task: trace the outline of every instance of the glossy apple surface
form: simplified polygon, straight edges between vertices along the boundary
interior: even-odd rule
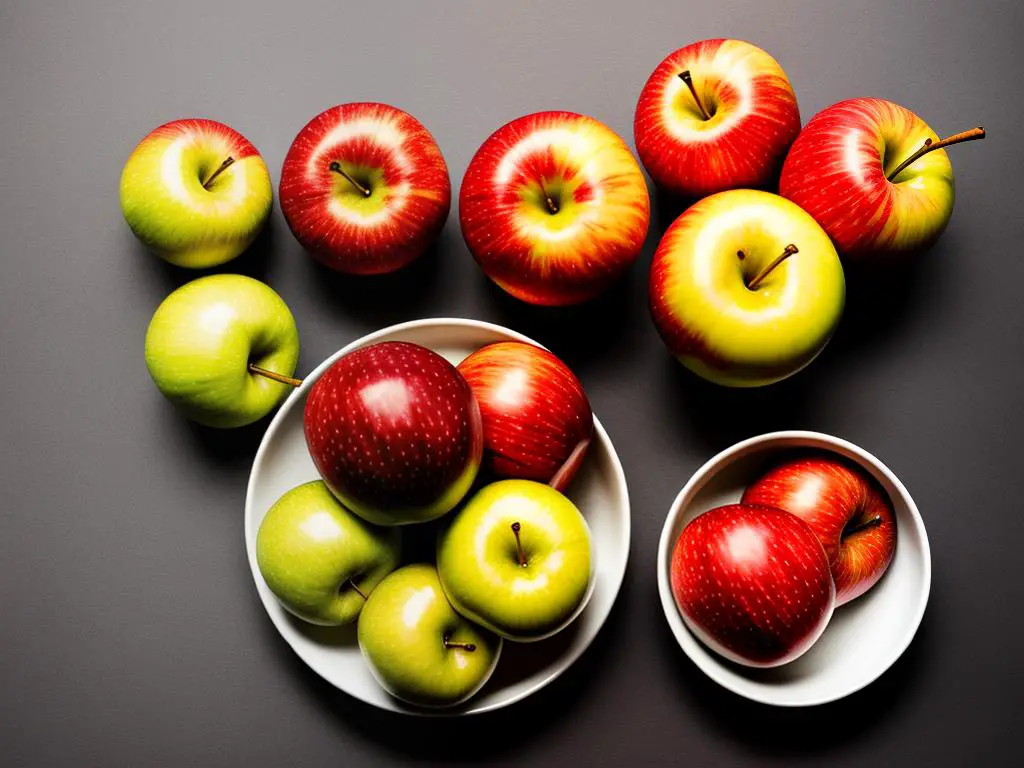
[[[773,188],[787,150],[799,132],[801,123],[796,97],[784,71],[770,55],[754,45],[738,40],[711,39],[695,43],[673,52],[655,69],[642,90],[635,113],[634,134],[638,155],[653,180],[662,188],[688,198],[699,198],[732,188]],[[687,72],[699,103],[682,77]]]
[[[549,483],[559,491],[568,486],[582,462],[593,435],[593,416],[589,402],[580,382],[568,367],[553,354],[532,344],[517,342],[500,342],[483,347],[469,356],[457,367],[473,391],[481,409],[485,447],[485,464],[499,477],[529,479]]]
[[[448,170],[439,147],[427,129],[412,116],[392,106],[375,103],[355,103],[336,106],[316,116],[299,133],[288,151],[282,170],[279,192],[281,209],[295,237],[316,258],[333,269],[350,274],[376,274],[394,271],[416,259],[429,247],[443,228],[450,208],[451,191]]]
[[[457,614],[446,598],[434,567],[425,563],[403,567],[387,576],[370,595],[360,616],[357,629],[359,646],[375,679],[393,696],[416,705],[430,707],[452,706],[470,698],[485,684],[495,668],[502,645],[502,639]]]
[[[439,517],[454,507],[468,491],[482,462],[483,438],[479,407],[468,384],[447,360],[425,347],[405,342],[384,342],[354,350],[338,360],[312,386],[304,412],[305,435],[312,459],[328,487],[345,506],[373,524],[389,525],[421,522]]]
[[[437,569],[448,598],[459,613],[506,638],[522,642],[543,639],[564,628],[582,608],[594,572],[590,530],[580,511],[567,497],[547,485],[525,480],[504,480],[487,485],[459,510],[438,540]]]
[[[467,246],[486,274],[507,292],[523,301],[544,305],[576,304],[598,295],[631,266],[640,251],[649,225],[650,203],[642,173],[626,144],[609,128],[593,118],[569,112],[541,112],[518,118],[499,129],[482,144],[470,163],[460,189],[460,222]]]
[[[162,125],[146,136],[133,151],[123,170],[120,182],[120,202],[123,215],[135,235],[154,252],[175,265],[192,268],[206,268],[222,264],[238,256],[252,243],[268,218],[272,203],[272,186],[267,168],[257,149],[241,134],[224,124],[204,119],[184,119]]]
[[[835,589],[824,549],[807,524],[788,512],[769,507],[735,504],[715,508],[695,518],[684,528],[674,548],[671,564],[671,589],[685,623],[706,646],[734,662],[752,667],[772,667],[788,663],[806,652],[823,633],[835,606]]]
[[[271,411],[291,390],[290,386],[253,372],[250,365],[288,377],[294,375],[299,353],[299,336],[293,316],[280,296],[265,284],[242,275],[212,275],[189,282],[171,293],[159,306],[152,318],[146,334],[145,355],[148,371],[161,393],[191,419],[207,426],[225,428],[242,426],[256,421]]]
[[[336,625],[354,621],[362,609],[366,598],[386,575],[398,567],[400,544],[397,530],[372,526],[343,507],[321,481],[312,481],[288,491],[268,510],[258,530],[256,549],[258,566],[266,583],[284,607],[298,617],[315,624]]]
[[[748,387],[768,384],[792,375],[812,361],[825,346],[839,322],[845,302],[845,278],[836,250],[821,227],[798,206],[776,195],[760,191],[734,190],[705,198],[684,212],[667,230],[658,247],[651,266],[649,295],[652,317],[666,345],[686,367],[710,381],[729,386]],[[792,244],[799,250],[766,271]]]
[[[798,516],[806,522],[821,542],[827,554],[837,593],[836,604],[841,605],[861,595],[878,582],[892,561],[896,549],[897,532],[895,514],[885,492],[866,472],[836,457],[810,456],[793,460],[771,469],[745,491],[741,502],[777,507]]]

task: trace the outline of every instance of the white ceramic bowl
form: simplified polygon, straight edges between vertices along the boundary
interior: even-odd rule
[[[748,699],[779,706],[806,706],[826,703],[847,696],[872,682],[895,662],[913,639],[923,615],[930,591],[931,565],[928,541],[923,521],[910,494],[893,473],[877,458],[847,441],[821,433],[798,431],[769,433],[740,442],[712,458],[693,475],[676,498],[665,521],[659,545],[657,579],[662,606],[671,629],[684,652],[704,672],[722,686]],[[704,646],[685,626],[670,587],[670,563],[674,546],[685,525],[701,513],[721,505],[738,502],[746,486],[783,458],[802,449],[829,450],[859,464],[879,481],[891,499],[897,518],[897,544],[894,558],[884,577],[864,595],[837,609],[823,635],[807,653],[787,665],[769,669],[752,669],[728,661]]]
[[[286,400],[270,424],[258,450],[250,476],[245,507],[245,541],[250,568],[265,609],[282,637],[308,666],[333,685],[360,700],[383,709],[421,714],[464,714],[479,713],[507,706],[546,686],[568,668],[590,644],[608,616],[621,585],[629,553],[630,515],[627,488],[622,467],[607,433],[595,416],[595,440],[567,493],[584,514],[592,534],[596,569],[586,607],[570,625],[553,637],[527,646],[506,641],[495,674],[479,693],[463,705],[445,710],[422,710],[393,699],[377,683],[364,663],[355,639],[355,625],[338,628],[317,627],[297,619],[281,607],[260,575],[255,556],[256,534],[265,513],[286,490],[319,477],[307,450],[303,429],[303,411],[310,387],[334,361],[351,350],[373,343],[396,340],[412,342],[431,348],[455,364],[477,349],[492,342],[511,340],[535,343],[531,339],[501,326],[465,319],[431,319],[395,325],[360,338],[323,361]]]

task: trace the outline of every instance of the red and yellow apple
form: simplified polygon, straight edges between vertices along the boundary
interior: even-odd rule
[[[395,271],[419,257],[439,235],[449,212],[451,192],[447,166],[436,142],[426,128],[412,116],[392,106],[375,103],[352,103],[333,107],[315,117],[296,135],[283,164],[279,193],[282,211],[294,235],[315,258],[333,269],[350,274],[377,274]]]
[[[729,189],[773,187],[786,152],[800,130],[800,116],[796,98],[785,72],[770,54],[749,43],[737,40],[714,39],[693,43],[670,54],[651,74],[641,93],[635,112],[634,133],[636,148],[643,165],[658,186],[686,198],[698,198]]]
[[[594,298],[630,267],[640,252],[649,224],[650,202],[643,175],[628,147],[611,129],[593,118],[569,112],[541,112],[522,117],[503,126],[485,141],[470,162],[460,190],[460,222],[467,246],[486,274],[512,296],[537,305],[565,305]]]

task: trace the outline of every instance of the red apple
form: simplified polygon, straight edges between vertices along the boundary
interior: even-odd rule
[[[828,233],[843,256],[862,257],[878,253],[912,251],[928,245],[939,237],[950,219],[954,201],[954,173],[942,146],[985,137],[981,127],[940,141],[935,133],[918,115],[892,102],[873,98],[856,98],[837,103],[816,115],[798,136],[785,161],[780,180],[780,193],[809,212]]]
[[[553,354],[532,344],[517,342],[500,342],[483,347],[468,357],[457,367],[473,391],[481,409],[486,453],[485,460],[490,469],[501,477],[527,479],[548,483],[559,491],[566,489],[579,467],[593,436],[593,416],[589,402],[580,382],[568,367]]]
[[[430,349],[406,342],[383,342],[353,351],[336,361],[315,383],[308,396],[304,416],[305,437],[313,460],[328,487],[344,505],[373,524],[392,525],[419,522],[437,518],[451,510],[470,488],[482,461],[483,437],[479,407],[468,384],[451,364]]]
[[[897,534],[894,511],[884,491],[875,480],[862,470],[837,458],[814,456],[792,460],[771,470],[747,489],[742,498],[743,503],[777,507],[798,516],[808,524],[826,550],[837,593],[836,605],[841,605],[863,594],[881,578],[894,556]]]
[[[835,606],[835,589],[824,550],[809,526],[793,514],[771,507],[735,504],[714,508],[691,521],[682,532],[674,549],[671,565],[671,587],[683,619],[692,632],[711,649],[736,663],[756,667],[773,667],[792,661],[807,651],[824,631]]]
[[[636,107],[634,126],[635,142],[641,161],[655,183],[673,193],[692,199],[735,188],[772,188],[787,150],[800,131],[800,115],[795,95],[785,72],[769,54],[752,44],[736,40],[711,39],[695,43],[675,51],[662,61],[645,84]]]
[[[634,262],[644,242],[649,222],[650,204],[644,177],[626,144],[609,128],[593,118],[569,112],[542,112],[522,117],[503,126],[485,141],[471,161],[460,189],[460,221],[467,246],[486,274],[511,295],[528,302],[543,305],[568,305],[591,299],[603,291]]]
[[[284,160],[279,191],[281,209],[294,235],[313,256],[331,268],[351,274],[377,274],[395,271],[420,256],[441,232],[449,211],[451,192],[447,166],[435,139],[414,117],[394,107],[375,103],[352,103],[333,107],[313,118],[297,135]]]

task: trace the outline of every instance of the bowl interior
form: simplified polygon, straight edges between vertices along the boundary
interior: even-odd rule
[[[926,604],[930,585],[930,558],[926,532],[914,502],[897,478],[876,458],[846,441],[817,433],[795,432],[766,435],[739,444],[712,459],[694,475],[675,501],[664,526],[659,551],[658,576],[660,596],[667,619],[683,650],[704,672],[725,687],[748,698],[770,704],[792,706],[819,704],[846,696],[873,681],[898,658],[914,636]],[[894,558],[884,577],[864,595],[836,609],[824,634],[807,653],[789,664],[769,669],[752,669],[725,660],[700,643],[685,626],[671,593],[669,574],[672,549],[686,524],[702,513],[720,505],[738,502],[746,486],[774,465],[807,450],[831,451],[855,462],[876,478],[889,496],[897,517],[897,544]]]
[[[317,378],[340,356],[362,345],[390,340],[411,341],[433,349],[455,364],[483,345],[502,340],[533,341],[500,326],[469,320],[431,320],[400,324],[362,338],[322,362],[289,397],[271,423],[257,453],[249,482],[245,514],[245,540],[250,567],[265,609],[280,634],[312,669],[347,694],[384,709],[421,714],[465,714],[505,707],[539,689],[559,675],[586,649],[606,619],[620,587],[628,557],[630,530],[629,502],[622,468],[608,435],[595,417],[596,437],[567,494],[582,511],[592,531],[596,568],[586,608],[566,629],[546,640],[528,644],[505,643],[497,668],[481,692],[460,707],[442,710],[422,710],[397,701],[380,688],[365,665],[356,642],[355,625],[337,628],[317,627],[296,619],[279,605],[262,578],[255,560],[255,537],[266,510],[288,489],[318,477],[306,446],[303,429],[303,412],[308,391]],[[435,528],[428,525],[403,528],[403,537],[413,540],[402,558],[408,562],[430,558]]]

